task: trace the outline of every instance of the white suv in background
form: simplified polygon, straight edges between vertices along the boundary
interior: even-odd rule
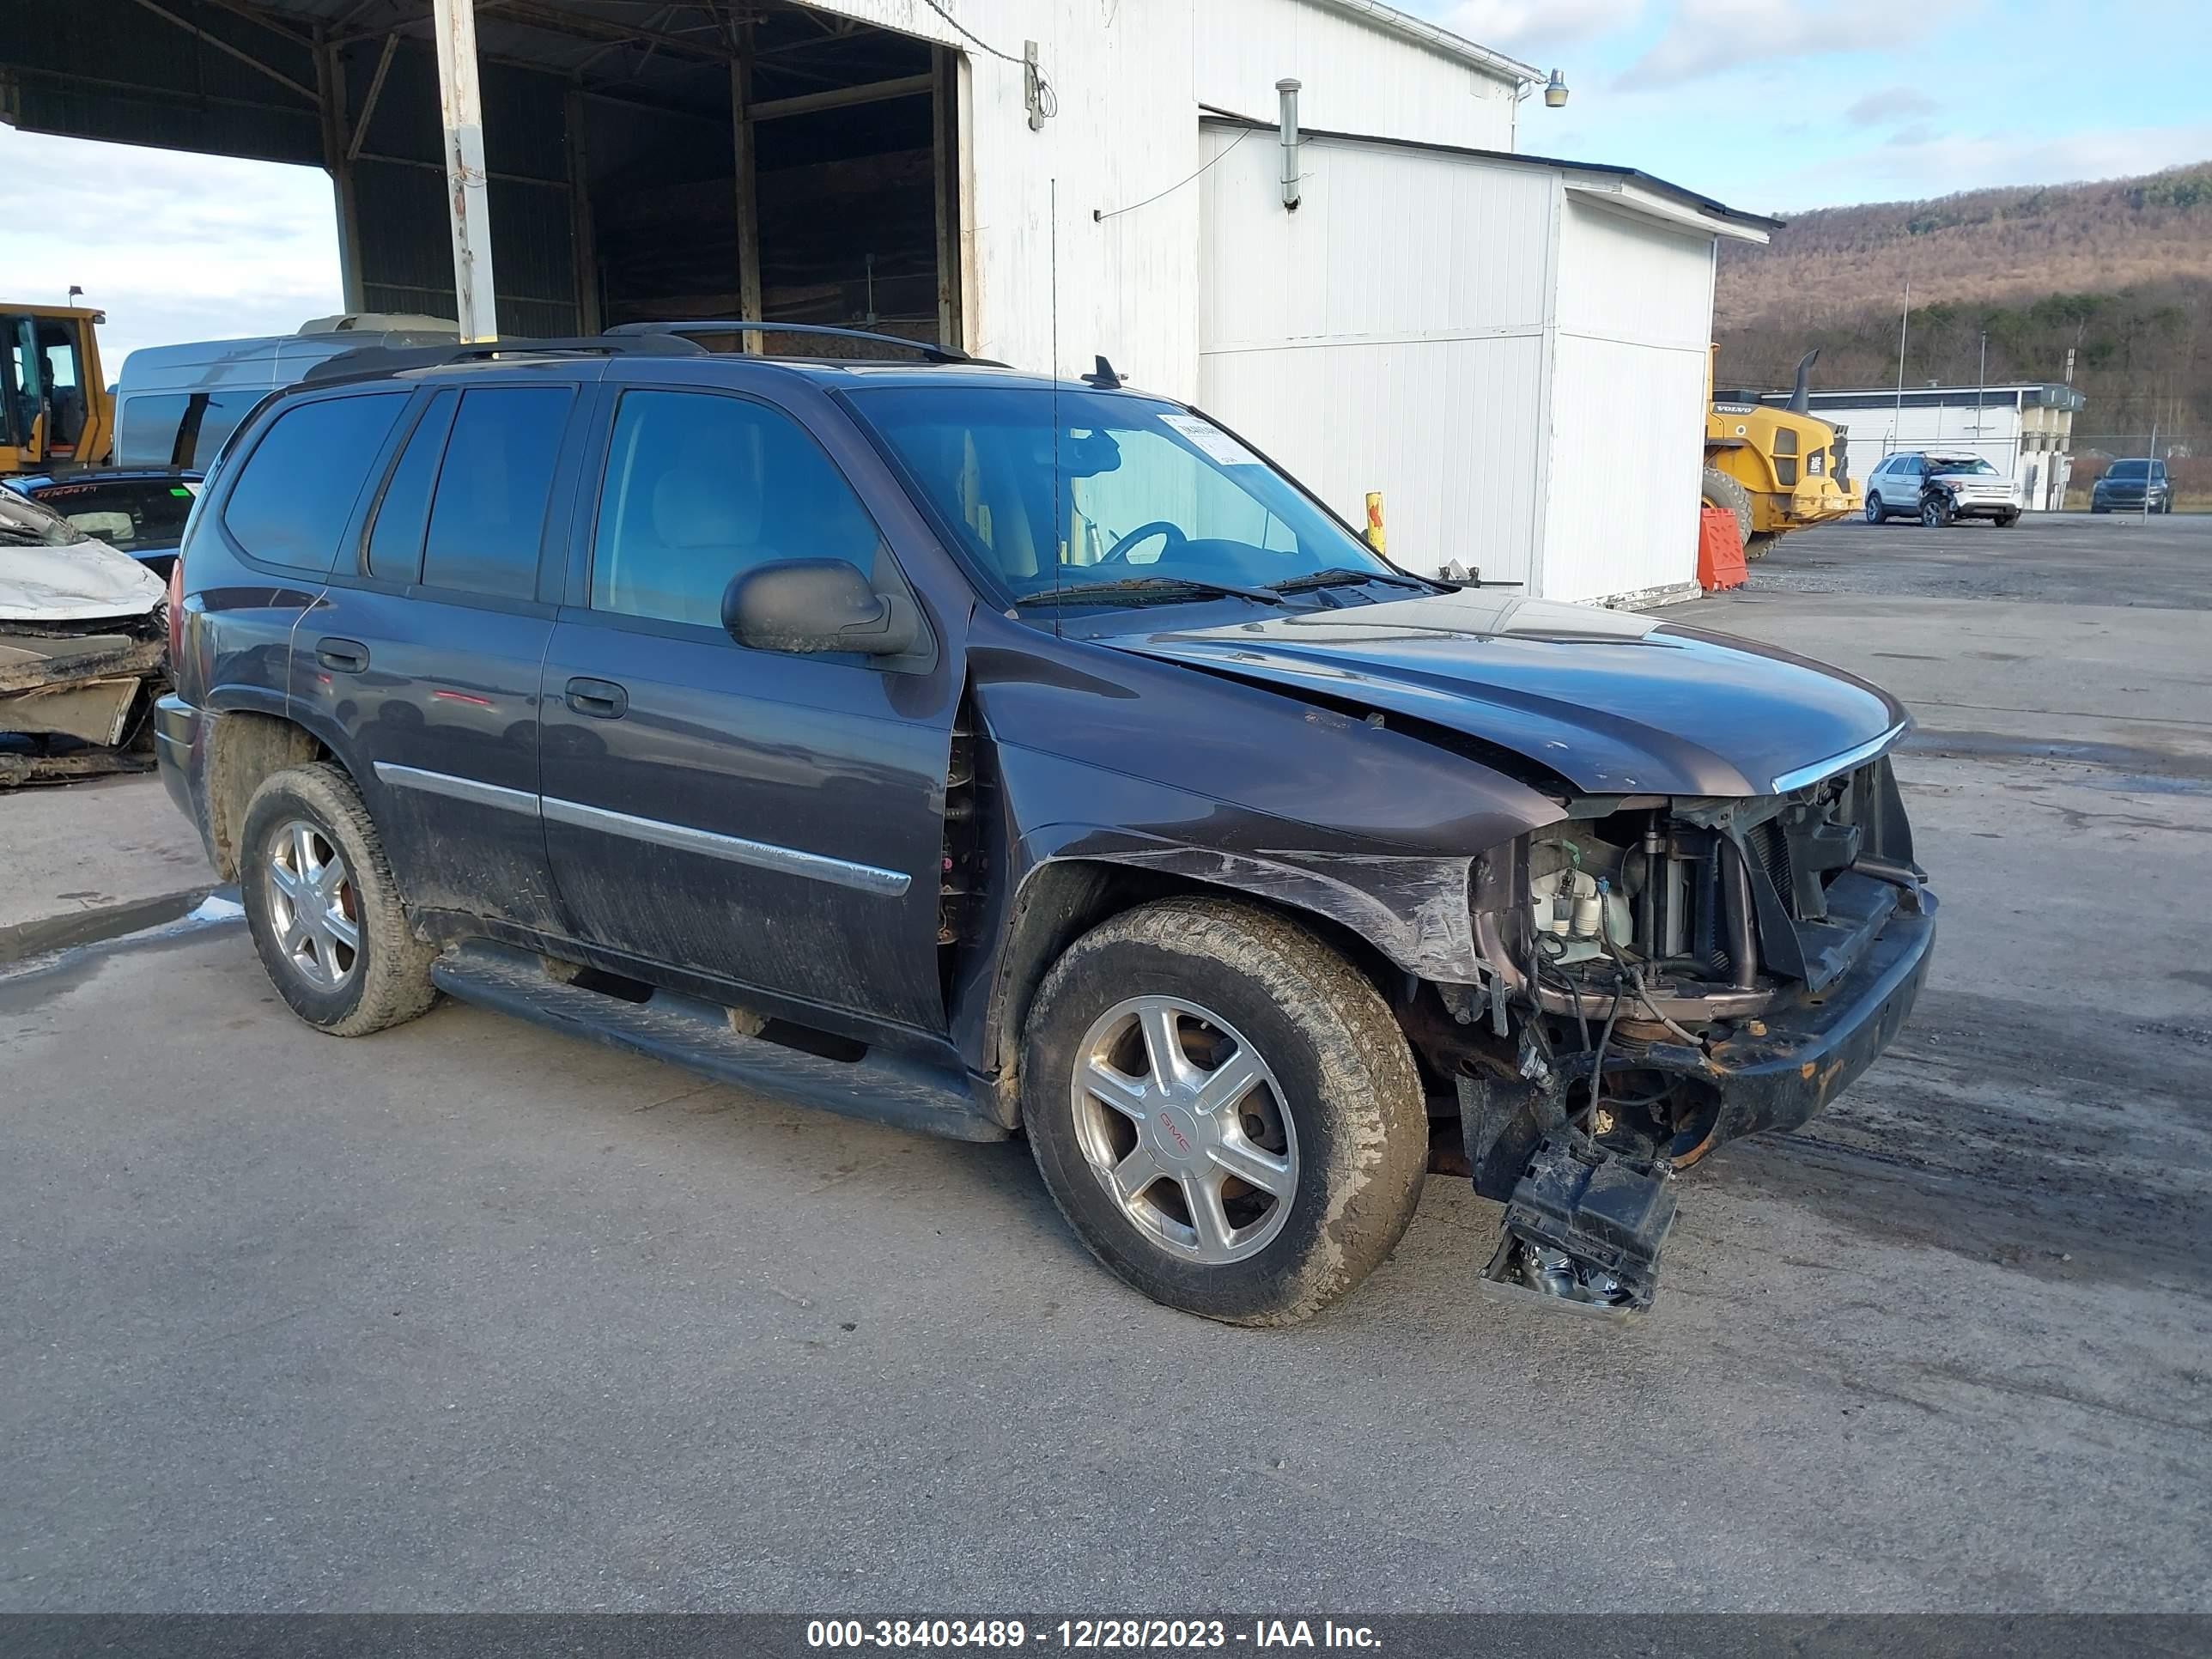
[[[2016,483],[1979,455],[1903,451],[1887,457],[1867,478],[1864,517],[1869,523],[1880,524],[1891,516],[1917,517],[1923,525],[1939,528],[1961,518],[1988,518],[2000,527],[2011,527],[2020,517],[2022,507]]]

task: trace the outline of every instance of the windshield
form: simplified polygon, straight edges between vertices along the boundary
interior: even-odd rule
[[[1930,457],[1929,468],[1931,471],[1946,475],[1996,476],[1996,470],[1988,460],[1976,457]]]
[[[2143,459],[2116,461],[2110,469],[2107,477],[2116,480],[2142,481],[2148,475],[2149,464]]]
[[[0,485],[0,544],[23,546],[70,546],[92,539],[60,515],[5,487]]]
[[[1173,405],[1122,394],[1013,387],[907,387],[852,392],[849,401],[909,469],[980,575],[1016,602],[1061,589],[1090,590],[1098,604],[1145,603],[1187,583],[1206,587],[1265,588],[1326,573],[1412,586],[1280,473],[1213,423]]]

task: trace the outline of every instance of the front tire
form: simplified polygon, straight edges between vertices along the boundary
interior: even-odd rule
[[[1941,528],[1948,526],[1952,521],[1952,515],[1947,506],[1941,501],[1932,496],[1923,499],[1919,513],[1919,520],[1923,526],[1930,528]]]
[[[436,1000],[428,972],[434,951],[411,933],[374,823],[347,773],[333,763],[318,763],[280,771],[261,783],[248,804],[240,838],[240,893],[257,950],[276,990],[301,1020],[329,1034],[349,1037],[375,1032],[420,1015]]]
[[[1995,521],[1997,528],[2008,529],[2015,526],[2021,515],[2019,511],[2012,511],[1997,515]]]
[[[1163,901],[1112,918],[1075,943],[1047,975],[1025,1024],[1021,1091],[1024,1127],[1044,1184],[1071,1226],[1100,1262],[1157,1302],[1209,1318],[1253,1326],[1292,1323],[1342,1297],[1388,1256],[1413,1218],[1426,1166],[1427,1128],[1422,1086],[1405,1037],[1372,985],[1310,932],[1276,915],[1230,901],[1193,898]]]

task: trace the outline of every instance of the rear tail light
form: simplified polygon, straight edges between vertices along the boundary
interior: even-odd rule
[[[184,618],[182,575],[182,555],[180,550],[170,570],[167,589],[167,639],[170,676],[173,681],[177,676],[181,656]]]

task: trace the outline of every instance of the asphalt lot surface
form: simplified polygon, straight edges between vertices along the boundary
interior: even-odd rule
[[[1785,543],[1741,592],[1667,613],[1829,658],[1892,685],[1922,723],[1900,767],[1945,927],[1931,987],[1894,1050],[1806,1133],[1727,1147],[1686,1180],[1658,1309],[1628,1331],[1478,1295],[1498,1211],[1439,1176],[1396,1257],[1340,1310],[1285,1332],[1231,1330],[1158,1309],[1103,1275],[1058,1223],[1021,1147],[944,1145],[804,1112],[457,1006],[356,1044],[313,1034],[277,1005],[240,927],[218,916],[0,972],[0,1609],[708,1608],[1045,1614],[1440,1608],[2211,1609],[2212,1172],[2212,518],[2130,525],[2073,516],[1997,530],[1839,526]]]

